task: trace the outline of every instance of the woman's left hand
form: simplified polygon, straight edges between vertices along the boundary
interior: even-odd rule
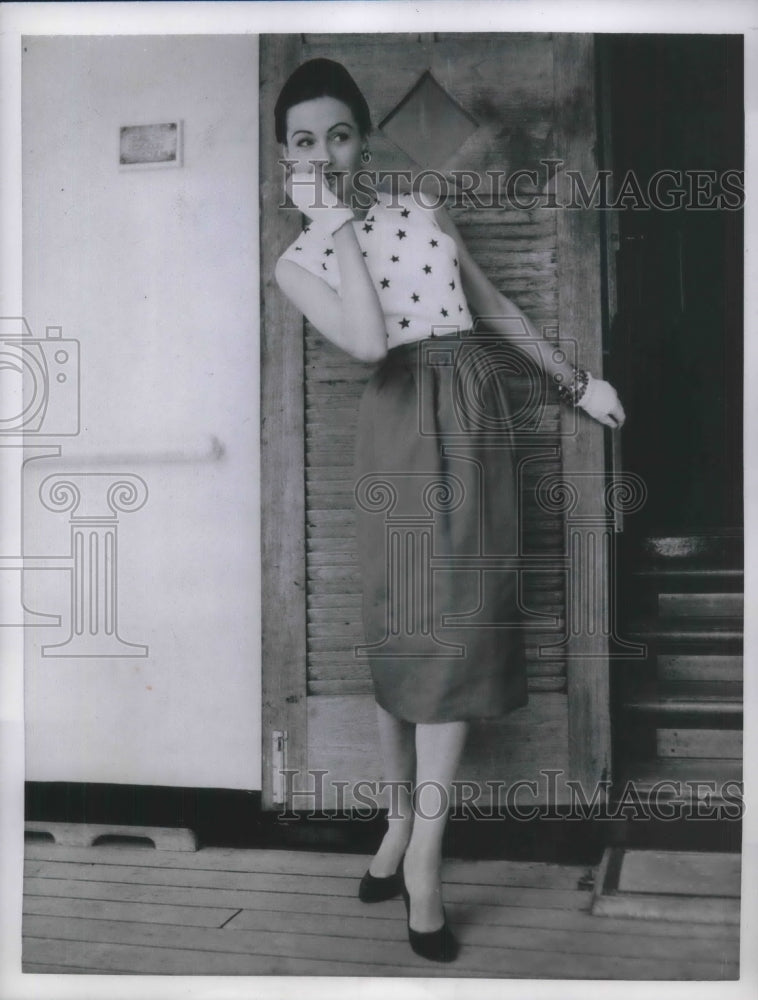
[[[625,420],[625,414],[615,389],[608,382],[589,376],[587,387],[585,391],[577,405],[595,419],[604,424],[614,429],[621,427]]]

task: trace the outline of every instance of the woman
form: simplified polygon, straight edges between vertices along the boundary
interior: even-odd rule
[[[516,553],[517,513],[507,399],[479,341],[468,346],[460,333],[471,330],[475,317],[487,317],[493,341],[530,342],[522,348],[553,377],[562,397],[610,427],[620,427],[625,414],[611,385],[572,368],[513,303],[496,290],[472,258],[445,210],[431,211],[410,194],[398,198],[373,190],[365,197],[371,121],[366,101],[347,70],[330,60],[316,59],[299,66],[282,89],[275,109],[276,135],[289,171],[287,189],[293,201],[310,222],[276,264],[278,286],[324,336],[358,360],[380,363],[361,401],[356,450],[356,518],[366,633],[386,778],[401,791],[381,844],[360,884],[359,897],[369,903],[402,893],[407,907],[409,940],[415,952],[431,960],[451,961],[458,945],[446,922],[441,897],[442,840],[448,811],[414,800],[413,790],[449,793],[471,720],[501,715],[526,703],[526,673],[520,649],[515,574],[492,574],[485,589],[482,575],[469,568],[430,574],[419,559],[403,562],[397,574],[399,554],[386,552],[385,520],[374,513],[383,495],[418,513],[420,497],[436,514],[433,554],[449,565],[456,557]],[[466,365],[434,364],[426,349],[437,342],[466,358]],[[484,603],[494,625],[466,629],[463,613]],[[474,408],[463,407],[456,375],[465,366]],[[408,613],[410,595],[421,596]]]

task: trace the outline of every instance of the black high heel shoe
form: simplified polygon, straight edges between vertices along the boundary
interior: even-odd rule
[[[359,887],[358,896],[363,903],[375,903],[391,899],[400,894],[403,887],[402,878],[399,867],[395,874],[385,877],[376,877],[371,875],[368,869],[362,877]]]
[[[431,961],[446,962],[451,962],[457,957],[459,949],[458,942],[448,925],[445,912],[443,906],[443,924],[438,930],[427,932],[414,931],[410,926],[410,898],[405,882],[402,862],[399,871],[401,882],[401,890],[407,913],[407,925],[409,942],[413,951],[421,957]]]

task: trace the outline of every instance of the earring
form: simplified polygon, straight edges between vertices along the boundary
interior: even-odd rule
[[[371,161],[371,154],[370,150],[366,148],[362,151],[361,155],[361,159],[362,163],[367,164]]]

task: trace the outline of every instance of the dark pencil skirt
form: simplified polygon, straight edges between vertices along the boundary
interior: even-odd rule
[[[457,335],[430,339],[392,349],[368,382],[361,402],[356,443],[356,519],[366,641],[355,653],[369,661],[376,701],[393,716],[412,722],[431,723],[496,717],[527,703],[526,672],[518,602],[518,507],[514,476],[514,457],[507,397],[500,365],[492,345]]]

